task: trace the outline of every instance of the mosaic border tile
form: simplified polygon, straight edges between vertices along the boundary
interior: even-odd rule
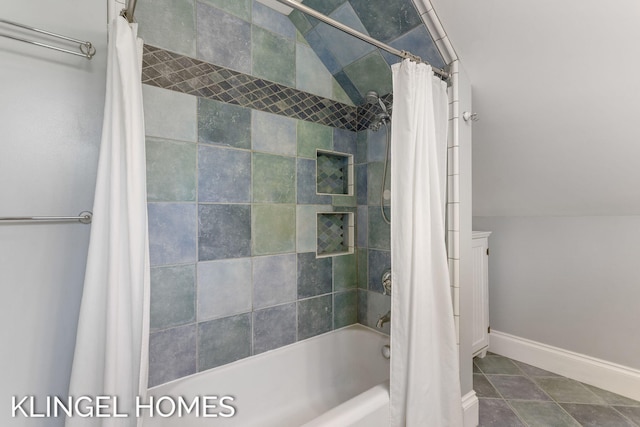
[[[358,121],[358,108],[329,99],[222,67],[145,44],[143,54],[142,83],[162,88],[250,108],[261,111],[273,113],[297,119],[314,122],[333,127],[355,131],[364,130],[363,123],[368,123],[365,117]]]

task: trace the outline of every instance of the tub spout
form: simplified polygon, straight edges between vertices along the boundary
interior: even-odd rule
[[[379,318],[376,324],[376,327],[382,329],[385,323],[386,323],[390,322],[391,318],[391,312],[390,309],[387,313]]]

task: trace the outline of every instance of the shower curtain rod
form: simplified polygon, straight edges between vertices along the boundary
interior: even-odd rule
[[[129,23],[133,23],[134,21],[134,14],[137,0],[129,0],[127,7],[121,11],[120,15],[126,18]]]
[[[424,63],[430,66],[430,64],[419,57],[407,51],[397,49],[390,46],[356,30],[330,18],[307,6],[294,0],[275,0],[280,3],[300,11],[317,19],[342,31],[388,52],[396,56],[418,62]],[[444,80],[449,80],[450,73],[440,68],[432,67],[434,73]],[[135,0],[129,0],[134,2],[135,5]]]

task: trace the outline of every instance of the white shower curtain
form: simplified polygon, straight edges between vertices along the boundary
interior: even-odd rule
[[[74,397],[87,396],[94,399],[98,396],[117,397],[117,412],[129,414],[127,418],[112,417],[98,418],[67,417],[66,426],[133,426],[142,424],[135,416],[135,397],[144,396],[147,386],[148,358],[149,279],[150,275],[147,227],[145,140],[141,79],[142,39],[137,38],[137,24],[130,25],[123,17],[117,17],[111,24],[109,32],[105,111],[93,213],[93,220],[69,394]],[[113,406],[115,399],[104,402]]]
[[[392,66],[394,103],[391,144],[391,249],[393,289],[392,299],[391,342],[390,426],[395,427],[462,427],[462,411],[457,347],[445,239],[445,205],[448,104],[445,82],[434,76],[430,66],[405,60]]]

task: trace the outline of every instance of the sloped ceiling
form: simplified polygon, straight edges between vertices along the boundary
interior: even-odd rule
[[[481,119],[473,127],[474,214],[482,216],[509,215],[640,215],[640,94],[640,3],[636,0],[621,0],[614,2],[574,0],[557,1],[431,0],[472,82],[474,109]]]
[[[401,59],[377,48],[300,12],[294,9],[288,16],[302,34],[326,67],[340,84],[355,104],[361,104],[365,93],[373,89],[383,96],[391,91],[391,75],[390,66]],[[412,0],[303,0],[304,4],[348,26],[401,50],[407,50],[423,58],[436,67],[442,68],[445,64],[414,5]]]

